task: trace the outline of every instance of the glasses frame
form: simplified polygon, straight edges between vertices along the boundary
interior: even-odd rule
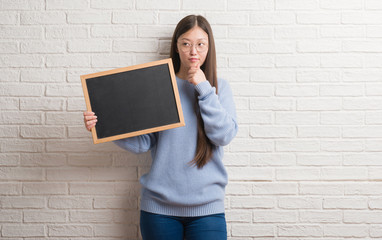
[[[195,43],[197,44],[192,43],[192,44],[188,42],[179,42],[178,40],[177,44],[179,44],[178,49],[183,52],[188,52],[195,47],[195,48],[198,53],[202,53],[208,50],[209,44],[207,43],[201,42]],[[202,50],[198,50],[198,44],[201,44],[199,43],[204,43],[206,47],[206,48]],[[185,43],[190,44],[189,48],[188,46],[181,45]]]

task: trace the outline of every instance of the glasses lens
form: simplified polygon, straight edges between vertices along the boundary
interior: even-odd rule
[[[188,43],[189,42],[180,42],[179,45],[180,50],[184,52],[190,51],[194,46],[196,46],[196,50],[199,52],[203,52],[207,50],[208,46],[206,43],[197,43],[196,45]]]

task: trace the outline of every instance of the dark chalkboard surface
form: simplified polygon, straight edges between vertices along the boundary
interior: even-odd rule
[[[144,64],[81,76],[85,99],[88,111],[94,111],[98,118],[98,121],[95,128],[91,129],[94,143],[100,143],[139,135],[184,126],[184,122],[175,75],[171,59],[163,60]]]

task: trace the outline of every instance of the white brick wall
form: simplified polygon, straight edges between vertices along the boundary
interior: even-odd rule
[[[327,240],[360,239],[382,239],[382,229],[382,1],[376,0],[164,0],[0,0],[0,238],[8,240],[35,239],[100,239],[139,239],[139,176],[146,172],[151,161],[148,154],[135,155],[124,151],[109,143],[93,145],[89,133],[83,128],[82,115],[85,107],[79,75],[156,60],[168,57],[171,35],[177,22],[186,14],[203,14],[211,22],[216,39],[219,75],[231,83],[236,103],[240,130],[235,140],[226,149],[225,161],[230,178],[226,199],[229,240],[270,240],[320,239]]]

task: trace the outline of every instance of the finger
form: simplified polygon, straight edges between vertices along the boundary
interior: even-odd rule
[[[86,116],[84,117],[86,121],[93,120],[97,119],[97,116]]]
[[[93,116],[96,114],[93,112],[84,112],[83,115],[86,116]]]
[[[95,127],[95,124],[94,124],[87,126],[87,130],[90,131],[91,131],[91,129]]]
[[[98,120],[90,120],[92,121],[88,121],[87,120],[86,125],[89,126],[93,124],[95,125],[97,121]]]

